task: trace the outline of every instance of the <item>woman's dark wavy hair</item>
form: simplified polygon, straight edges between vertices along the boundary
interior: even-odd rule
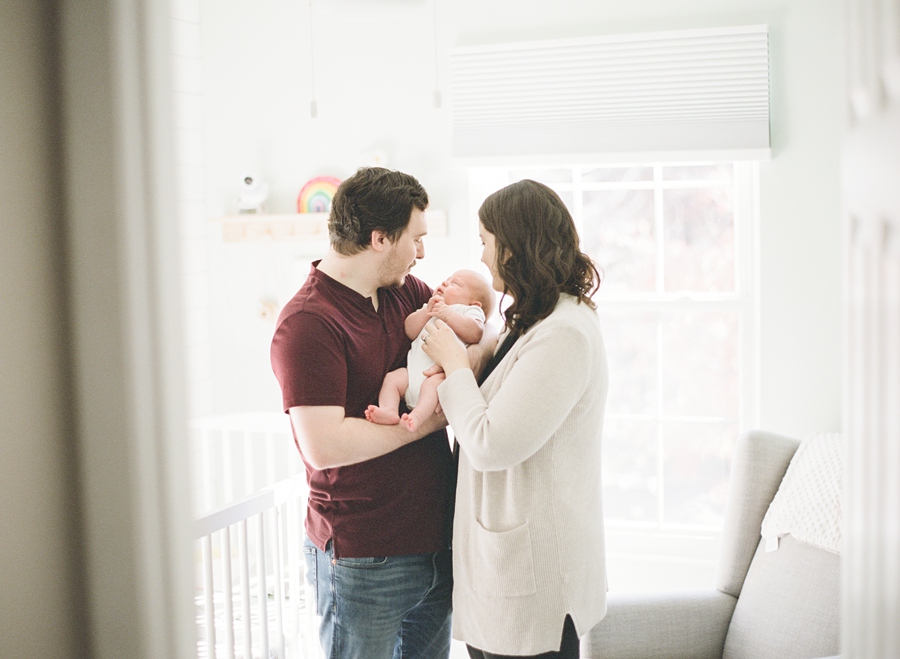
[[[393,244],[408,227],[413,208],[425,211],[428,205],[428,197],[424,188],[413,176],[397,171],[376,167],[362,167],[352,176],[341,183],[334,196],[328,223],[330,243],[337,253],[349,256],[363,251],[369,243],[373,231],[383,231]]]
[[[542,183],[526,179],[505,187],[489,196],[479,210],[479,218],[484,228],[494,236],[496,245],[496,267],[504,286],[503,295],[509,294],[514,300],[505,312],[505,325],[515,335],[520,335],[553,311],[561,293],[571,294],[594,310],[596,306],[592,299],[600,285],[601,276],[592,259],[580,250],[579,239],[572,216],[556,192]]]

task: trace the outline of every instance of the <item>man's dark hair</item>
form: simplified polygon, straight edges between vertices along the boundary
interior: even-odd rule
[[[510,185],[492,194],[483,202],[478,214],[483,227],[494,236],[496,247],[496,266],[504,287],[504,294],[509,293],[513,299],[505,314],[505,325],[515,334],[520,335],[541,319],[546,318],[554,309],[561,293],[571,294],[592,308],[596,307],[591,298],[600,284],[600,274],[592,260],[580,250],[579,239],[573,219],[567,208],[555,191],[543,184],[527,179]]]
[[[369,245],[372,231],[383,231],[393,244],[408,227],[413,208],[424,211],[428,205],[428,196],[421,184],[412,176],[401,172],[378,167],[364,167],[340,184],[333,199],[328,225],[331,245],[338,253],[349,256],[363,251]]]

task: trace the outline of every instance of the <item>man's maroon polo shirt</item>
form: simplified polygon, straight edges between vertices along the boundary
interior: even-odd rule
[[[270,351],[273,369],[282,389],[284,410],[297,406],[343,406],[346,416],[362,418],[368,405],[376,403],[385,373],[405,365],[410,343],[404,332],[404,319],[430,299],[431,289],[419,279],[408,275],[403,287],[379,289],[379,307],[376,312],[370,300],[317,270],[314,262],[306,283],[281,311]],[[452,502],[452,458],[446,434],[443,430],[378,458],[339,468],[316,470],[305,462],[310,492],[306,528],[310,538],[322,551],[330,538],[337,557],[385,556],[434,552],[448,546],[447,523]]]

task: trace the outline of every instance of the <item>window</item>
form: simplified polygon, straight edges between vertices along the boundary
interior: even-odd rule
[[[722,524],[732,448],[739,434],[755,421],[755,281],[753,269],[757,166],[753,163],[585,165],[557,167],[495,167],[471,169],[472,198],[476,208],[488,193],[513,181],[531,177],[555,189],[571,211],[579,229],[583,250],[593,257],[605,277],[596,299],[608,353],[610,385],[604,434],[603,480],[607,523],[658,531],[716,532]]]

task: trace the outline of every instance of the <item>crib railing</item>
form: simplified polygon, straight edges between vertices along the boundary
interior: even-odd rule
[[[302,534],[307,485],[301,475],[278,482],[256,493],[195,519],[195,538],[199,546],[200,564],[196,603],[198,612],[198,659],[225,657],[232,659],[314,659],[319,657],[314,606],[307,606],[302,547]]]
[[[190,424],[191,457],[193,466],[193,494],[195,517],[227,505],[282,480],[304,473],[304,467],[290,432],[289,418],[282,413],[242,413],[195,419]]]
[[[285,414],[250,413],[196,419],[191,422],[191,448],[193,467],[196,552],[196,597],[198,632],[198,658],[259,659],[318,659],[320,652],[315,632],[314,607],[307,607],[305,572],[302,544],[307,492],[304,467],[290,433],[289,421]]]

